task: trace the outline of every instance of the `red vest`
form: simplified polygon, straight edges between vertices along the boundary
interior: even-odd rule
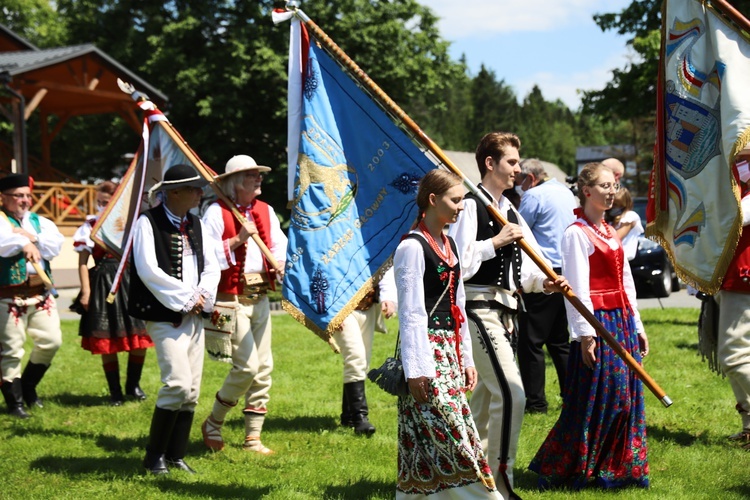
[[[248,242],[234,249],[235,255],[235,264],[222,272],[217,292],[239,295],[243,293],[244,283],[243,275]],[[266,203],[256,199],[252,202],[250,213],[259,235],[264,244],[270,248],[271,244],[270,231],[270,207]],[[241,224],[226,205],[219,199],[223,221],[224,231],[222,235],[222,242],[239,234]],[[270,289],[275,289],[272,269],[264,256],[263,265],[267,273],[269,273]]]
[[[736,247],[733,259],[729,265],[728,269],[721,286],[721,289],[735,292],[750,293],[750,230],[746,230],[749,226],[743,226],[740,238]],[[747,190],[742,195],[748,195]]]
[[[594,252],[589,256],[590,278],[590,296],[595,310],[606,310],[621,309],[626,310],[630,307],[623,283],[623,265],[629,265],[625,260],[622,245],[613,250],[607,243],[595,235],[594,231],[586,224],[577,221],[573,223],[580,227],[595,246]]]

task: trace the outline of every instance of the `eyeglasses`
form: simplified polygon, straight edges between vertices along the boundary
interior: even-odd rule
[[[16,193],[10,194],[6,193],[2,193],[4,197],[5,196],[8,196],[13,198],[17,200],[28,199],[33,199],[32,194],[22,193]]]
[[[593,184],[600,187],[604,190],[608,191],[613,188],[615,192],[619,191],[619,190],[621,186],[619,183],[615,183],[605,182],[606,183]]]
[[[254,179],[263,178],[263,173],[256,170],[252,171],[248,172],[244,175],[249,178]]]

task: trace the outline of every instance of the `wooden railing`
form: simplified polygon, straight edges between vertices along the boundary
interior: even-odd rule
[[[32,211],[53,221],[56,225],[64,227],[78,227],[84,223],[87,214],[95,214],[97,210],[95,198],[95,185],[48,182],[35,182],[32,194],[33,200]]]

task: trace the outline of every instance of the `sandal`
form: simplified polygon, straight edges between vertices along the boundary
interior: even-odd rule
[[[217,422],[210,414],[201,426],[204,444],[210,449],[214,451],[221,451],[224,447],[224,442],[221,433],[221,428],[224,422]]]
[[[264,446],[261,441],[259,437],[247,436],[243,444],[243,450],[255,452],[262,455],[266,456],[271,455],[275,453],[274,451]]]

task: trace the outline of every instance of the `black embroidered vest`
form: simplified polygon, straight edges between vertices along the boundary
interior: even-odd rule
[[[415,234],[409,234],[406,238],[413,238],[420,242],[424,251],[425,269],[423,281],[425,300],[425,307],[428,314],[435,308],[434,313],[428,317],[428,328],[436,329],[453,330],[454,326],[454,321],[451,314],[452,298],[455,299],[457,289],[460,278],[460,264],[456,258],[456,265],[450,267],[434,252],[425,238]],[[454,255],[458,255],[455,243],[449,236],[448,240]],[[453,274],[453,279],[450,283],[451,289],[443,293],[448,285],[451,270]]]
[[[182,281],[182,269],[183,239],[179,229],[174,226],[165,213],[163,204],[142,213],[148,218],[153,229],[155,251],[159,268],[169,275]],[[182,320],[182,313],[167,308],[156,298],[140,279],[135,262],[131,259],[132,268],[129,292],[129,314],[134,317],[149,321],[168,322],[179,325]],[[202,232],[200,220],[188,212],[187,238],[197,258],[198,276],[202,274],[204,266],[204,258],[202,246]]]
[[[465,283],[469,284],[498,286],[506,290],[510,290],[510,272],[514,251],[520,252],[517,242],[497,249],[495,257],[482,263],[478,271]],[[499,222],[495,221],[482,201],[472,193],[468,193],[464,199],[472,199],[476,202],[477,224],[477,234],[475,240],[480,242],[498,235],[502,228]],[[512,207],[507,214],[508,221],[517,225],[519,220],[515,211]],[[514,269],[514,280],[520,289],[520,269]]]

